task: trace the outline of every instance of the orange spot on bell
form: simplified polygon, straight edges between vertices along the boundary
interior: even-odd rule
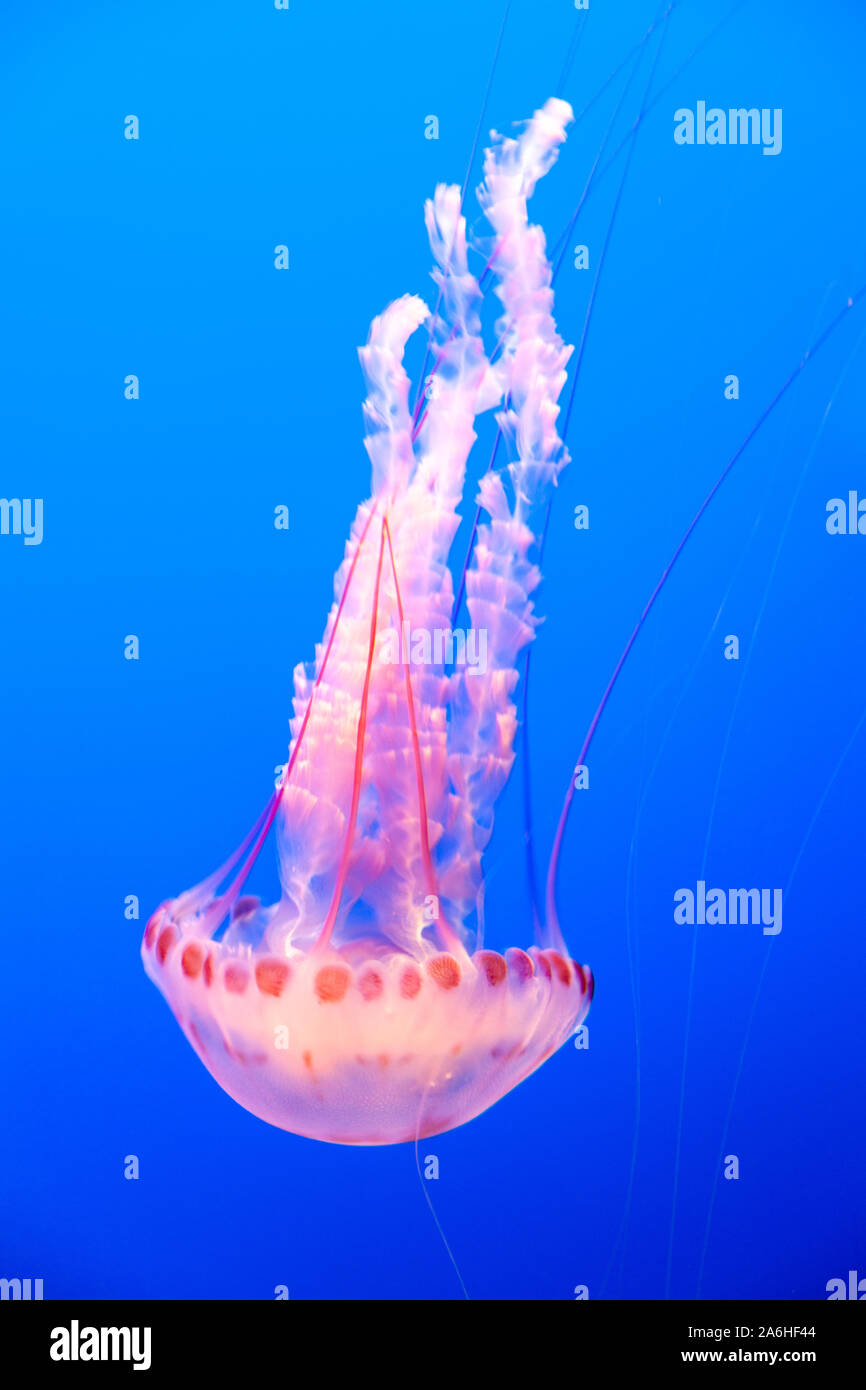
[[[409,965],[404,970],[401,976],[400,983],[400,993],[403,998],[408,999],[412,999],[416,997],[421,988],[422,981],[421,976],[417,968],[413,965]]]
[[[245,966],[234,962],[227,965],[224,976],[225,987],[230,992],[243,995],[249,982],[249,972]]]
[[[343,999],[348,989],[350,981],[350,971],[343,965],[329,965],[321,968],[317,973],[315,980],[315,993],[322,1002],[337,1002]]]
[[[156,953],[159,960],[160,964],[164,964],[167,956],[172,946],[174,945],[178,938],[177,932],[173,926],[168,926],[163,929],[159,936],[156,949]]]
[[[460,968],[456,959],[448,953],[443,953],[432,958],[427,964],[427,970],[431,978],[442,988],[448,990],[459,985],[461,978]]]
[[[571,973],[568,961],[559,953],[554,950],[548,950],[544,954],[551,967],[552,971],[560,982],[567,985],[571,983]]]
[[[152,948],[157,937],[163,916],[163,910],[160,906],[152,915],[147,924],[145,930],[144,938],[145,944],[148,949]]]
[[[187,978],[194,979],[199,976],[204,958],[204,952],[201,946],[196,943],[191,943],[185,947],[182,955],[181,962],[183,973]]]
[[[497,953],[490,951],[479,951],[475,958],[479,967],[483,972],[491,986],[497,986],[505,980],[507,975],[507,967],[505,959]]]
[[[261,992],[279,998],[291,974],[290,966],[286,963],[273,959],[266,959],[258,962],[255,971],[256,984]]]
[[[522,981],[532,978],[534,974],[534,967],[532,959],[527,953],[518,948],[509,948],[506,954],[507,964],[512,976]]]
[[[372,1000],[377,998],[382,994],[384,987],[384,981],[381,973],[375,969],[369,969],[362,974],[358,982],[358,988],[364,1000]]]

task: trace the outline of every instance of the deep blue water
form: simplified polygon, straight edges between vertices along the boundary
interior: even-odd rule
[[[407,290],[433,296],[421,207],[438,181],[463,181],[503,15],[500,0],[412,5],[316,0],[118,4],[45,2],[4,8],[0,93],[3,334],[1,495],[44,500],[43,543],[2,535],[3,905],[0,1276],[43,1277],[46,1296],[270,1299],[283,1283],[295,1298],[459,1298],[460,1287],[422,1193],[412,1146],[351,1150],[273,1130],[232,1102],[205,1072],[141,967],[138,941],[150,911],[221,863],[254,819],[285,756],[291,670],[320,637],[350,519],[368,487],[357,349],[374,314]],[[441,1166],[429,1192],[471,1298],[647,1297],[825,1298],[827,1280],[865,1267],[863,1011],[864,537],[827,534],[827,501],[866,489],[866,301],[849,312],[749,445],[695,530],[627,661],[589,753],[590,788],[576,795],[560,873],[560,913],[571,949],[597,976],[587,1051],[568,1046],[480,1119],[421,1145]],[[633,625],[705,494],[810,344],[866,280],[861,94],[866,14],[857,0],[755,0],[719,27],[728,6],[683,0],[580,119],[531,208],[555,243],[607,141],[572,243],[590,246],[589,272],[565,262],[556,284],[559,331],[578,344],[604,250],[567,438],[571,454],[548,529],[528,717],[536,853],[541,871],[581,739]],[[641,0],[576,12],[570,0],[512,0],[483,126],[506,130],[559,90],[579,112],[644,35],[659,6]],[[488,858],[488,939],[497,947],[530,942],[531,920],[523,854],[522,746]],[[708,886],[783,888],[783,930],[675,923],[674,892]],[[698,105],[782,110],[783,149],[675,144],[674,111]],[[290,531],[273,530],[273,507],[290,507]],[[140,636],[140,660],[123,659],[125,635]],[[285,243],[291,270],[274,270],[274,246]],[[123,398],[128,374],[140,377],[140,400]],[[127,115],[140,117],[140,139],[123,138]],[[573,527],[576,505],[589,506],[589,530]],[[140,921],[123,916],[128,894],[141,901]],[[723,1178],[723,1156],[738,1157],[739,1178]]]

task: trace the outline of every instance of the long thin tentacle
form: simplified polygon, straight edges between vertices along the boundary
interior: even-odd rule
[[[679,558],[712,501],[751,442],[810,361],[815,357],[851,311],[866,298],[865,283],[846,303],[807,351],[762,412],[709,491],[688,526],[653,590],[630,636],[610,678],[592,719],[575,764],[575,770],[584,763],[601,718],[622,670],[645,623]],[[555,914],[555,892],[558,867],[563,838],[574,794],[574,775],[571,777],[556,832],[548,871],[546,897],[548,915]]]

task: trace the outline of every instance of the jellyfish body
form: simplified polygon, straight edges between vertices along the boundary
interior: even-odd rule
[[[412,416],[403,354],[409,337],[430,315],[421,299],[404,295],[375,320],[360,358],[368,386],[365,444],[372,464],[372,497],[360,506],[335,583],[335,601],[313,666],[296,668],[290,758],[280,784],[243,844],[217,874],[156,910],[144,933],[142,958],[195,1050],[220,1085],[244,1107],[278,1127],[321,1140],[361,1144],[397,1143],[452,1128],[478,1115],[536,1069],[582,1022],[593,994],[591,972],[570,960],[551,910],[536,945],[499,954],[481,946],[482,856],[492,831],[493,807],[515,760],[517,657],[535,633],[531,594],[541,577],[531,557],[550,494],[568,457],[555,425],[570,351],[557,335],[543,232],[528,221],[526,201],[555,158],[572,110],[555,98],[534,114],[517,140],[496,138],[486,155],[479,201],[494,232],[488,266],[504,311],[497,325],[498,349],[488,360],[480,335],[481,286],[469,270],[460,189],[440,184],[425,210],[440,306],[431,332],[434,388]],[[482,478],[478,499],[485,515],[465,579],[470,632],[452,632],[453,586],[448,564],[477,413],[496,407],[510,462]],[[271,907],[242,894],[243,883],[271,827],[276,830],[282,895]]]

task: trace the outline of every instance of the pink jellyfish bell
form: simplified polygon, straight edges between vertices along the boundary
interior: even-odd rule
[[[402,355],[409,336],[430,314],[420,299],[405,295],[374,321],[361,359],[369,390],[364,410],[373,495],[358,511],[335,586],[335,599],[313,669],[296,668],[290,758],[281,781],[244,843],[216,874],[155,911],[144,932],[142,959],[202,1061],[225,1091],[252,1113],[285,1130],[331,1142],[372,1145],[407,1141],[453,1128],[481,1113],[539,1067],[585,1018],[593,991],[590,971],[568,959],[550,896],[540,944],[499,954],[481,947],[482,854],[491,835],[494,803],[514,763],[516,661],[535,633],[530,596],[541,576],[529,558],[549,496],[568,457],[555,427],[569,353],[556,332],[543,232],[527,220],[526,201],[557,155],[572,110],[554,98],[532,117],[517,140],[493,138],[478,199],[494,233],[488,268],[503,306],[495,361],[487,360],[480,336],[480,286],[468,269],[460,189],[441,185],[425,209],[440,301],[432,338],[434,374],[413,419]],[[502,404],[498,422],[512,461],[482,477],[478,501],[486,516],[464,581],[471,628],[452,631],[453,586],[447,565],[477,413]],[[250,868],[275,824],[283,895],[270,907],[241,892]]]

